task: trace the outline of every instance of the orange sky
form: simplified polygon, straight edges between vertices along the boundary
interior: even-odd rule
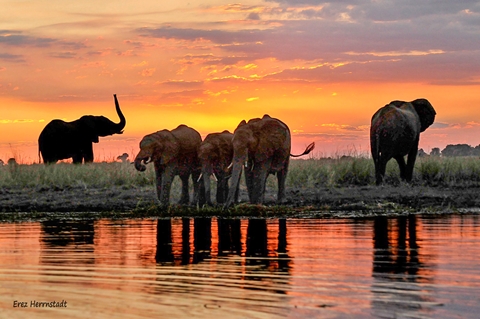
[[[420,146],[428,152],[434,147],[442,149],[448,144],[466,143],[475,146],[480,144],[480,26],[480,5],[476,3],[424,1],[420,4],[409,4],[399,0],[387,2],[353,1],[336,2],[279,0],[263,1],[252,0],[237,5],[221,0],[163,2],[146,0],[139,2],[104,1],[100,2],[28,1],[0,0],[3,9],[0,13],[0,158],[4,160],[14,156],[22,162],[38,161],[37,140],[42,129],[52,119],[74,120],[86,114],[103,115],[117,122],[112,95],[116,93],[127,120],[124,134],[102,138],[95,146],[95,159],[109,161],[124,152],[136,156],[140,139],[145,135],[165,128],[172,129],[183,123],[198,130],[202,135],[226,129],[233,131],[241,120],[269,114],[286,122],[292,131],[292,152],[298,153],[313,140],[317,143],[316,155],[369,154],[369,121],[375,111],[392,100],[411,100],[422,97],[429,99],[437,112],[436,123],[421,136]]]

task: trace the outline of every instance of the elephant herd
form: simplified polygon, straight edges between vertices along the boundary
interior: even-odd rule
[[[179,175],[182,185],[180,204],[189,204],[188,183],[191,175],[194,189],[193,202],[200,205],[207,204],[212,205],[210,180],[211,176],[217,181],[216,204],[223,204],[226,209],[238,201],[240,177],[244,170],[250,203],[262,204],[264,200],[266,181],[269,174],[276,174],[278,182],[278,191],[277,202],[282,203],[285,199],[285,182],[290,158],[309,154],[314,148],[314,143],[310,144],[301,155],[290,155],[291,145],[291,139],[289,127],[279,120],[264,114],[262,118],[252,119],[248,122],[242,121],[232,135],[229,131],[208,134],[202,142],[199,132],[183,124],[172,130],[162,130],[145,136],[140,143],[140,151],[134,161],[135,168],[140,171],[146,170],[145,164],[153,162],[156,178],[157,195],[161,205],[169,205],[170,189],[174,176]]]
[[[170,190],[173,179],[178,174],[182,184],[180,204],[189,204],[189,177],[193,182],[193,203],[201,206],[205,204],[212,206],[210,178],[214,178],[217,184],[216,190],[216,203],[228,209],[238,201],[240,178],[244,173],[250,203],[263,205],[268,174],[276,175],[278,184],[277,203],[283,203],[285,199],[285,185],[290,157],[299,157],[310,153],[315,148],[315,143],[310,143],[302,154],[291,155],[291,137],[289,127],[280,120],[266,114],[261,118],[255,118],[248,121],[242,120],[233,133],[226,131],[208,134],[203,141],[199,133],[194,129],[183,124],[172,130],[163,130],[146,135],[140,142],[140,150],[134,161],[135,168],[139,171],[145,171],[148,163],[153,162],[155,171],[157,196],[161,205],[169,205]],[[376,184],[382,183],[388,161],[393,158],[398,162],[401,178],[410,182],[418,149],[419,135],[434,122],[436,112],[427,99],[418,99],[410,102],[393,101],[378,110],[371,119],[370,137],[372,157],[374,161]],[[39,150],[45,164],[54,163],[63,159],[72,158],[74,163],[93,162],[93,143],[98,143],[98,137],[122,133],[127,121],[120,109],[116,95],[114,95],[116,110],[120,120],[117,124],[102,116],[84,116],[76,121],[68,122],[53,119],[42,131],[39,138]],[[408,155],[407,164],[403,158]]]

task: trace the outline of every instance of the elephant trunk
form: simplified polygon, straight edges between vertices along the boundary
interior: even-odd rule
[[[126,120],[120,108],[119,103],[117,99],[116,94],[114,94],[115,105],[116,107],[116,111],[120,119],[120,121],[117,125],[116,123],[116,129],[118,133],[119,134],[123,133],[123,130],[126,124]]]
[[[134,165],[137,170],[142,172],[146,170],[146,166],[143,164],[147,164],[149,162],[143,158],[139,158],[137,157],[134,162]]]
[[[230,186],[228,196],[224,206],[224,208],[228,208],[234,204],[235,194],[237,189],[240,182],[240,178],[243,166],[245,162],[246,158],[246,153],[245,155],[237,158],[234,157],[232,172],[230,180]]]
[[[206,171],[205,170],[202,174],[205,191],[205,195],[207,204],[210,205],[212,204],[211,199],[211,188],[210,173]]]

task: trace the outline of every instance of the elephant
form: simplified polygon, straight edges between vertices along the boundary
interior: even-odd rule
[[[126,124],[126,120],[120,109],[116,95],[114,93],[114,99],[117,113],[120,119],[120,123],[115,123],[103,116],[86,115],[72,122],[66,122],[62,120],[55,119],[47,124],[40,134],[38,141],[39,149],[39,155],[41,155],[45,164],[53,164],[60,160],[72,158],[74,164],[93,162],[94,158],[92,143],[99,143],[99,137],[103,137],[115,134],[122,134]]]
[[[371,121],[370,136],[370,141],[372,157],[374,162],[376,185],[382,184],[386,169],[387,162],[394,157],[399,166],[401,179],[411,183],[415,161],[417,156],[420,133],[425,131],[434,122],[436,113],[433,107],[427,99],[421,98],[410,102],[398,101],[393,101],[378,110],[373,116]],[[405,164],[404,156],[409,155]]]
[[[194,202],[202,205],[204,200],[203,186],[198,181],[201,170],[200,162],[198,156],[198,150],[202,141],[200,134],[194,129],[182,124],[170,131],[165,129],[145,136],[140,143],[140,150],[134,161],[135,168],[139,171],[146,171],[145,165],[153,161],[155,170],[157,196],[161,206],[168,206],[171,186],[174,176],[179,175],[182,183],[182,189],[180,203],[185,205],[190,203],[188,180],[190,176],[192,176],[194,187]]]
[[[294,155],[290,154],[291,148],[291,138],[290,131],[287,125],[281,121],[266,114],[260,119],[258,118],[249,120],[248,123],[244,120],[240,123],[234,132],[232,142],[234,151],[232,163],[231,162],[232,170],[231,180],[228,196],[224,206],[224,210],[228,208],[233,204],[236,190],[239,184],[242,168],[245,167],[245,177],[250,203],[255,204],[263,204],[264,200],[266,181],[269,174],[277,174],[278,188],[277,202],[282,204],[285,200],[285,184],[289,163],[289,158],[302,156],[310,153],[315,148],[315,143],[311,143],[301,155]]]
[[[198,155],[199,157],[202,169],[201,177],[203,180],[205,191],[206,203],[211,206],[213,205],[211,199],[210,176],[213,176],[217,182],[216,199],[217,204],[223,204],[227,197],[229,188],[228,185],[228,181],[231,169],[227,166],[232,162],[233,154],[233,143],[232,145],[233,134],[226,130],[220,133],[214,133],[208,134],[202,142],[200,146]],[[236,195],[236,199],[238,199],[238,186],[237,188]]]

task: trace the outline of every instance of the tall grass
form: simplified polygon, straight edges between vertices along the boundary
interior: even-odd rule
[[[60,188],[71,187],[95,187],[124,186],[129,187],[138,186],[153,185],[155,179],[154,174],[153,165],[148,165],[146,172],[137,172],[132,164],[111,162],[113,163],[93,163],[82,165],[76,165],[64,163],[53,165],[34,164],[30,165],[8,165],[0,168],[0,187],[56,187]]]
[[[77,165],[62,163],[54,165],[33,164],[29,165],[7,165],[0,167],[0,188],[17,187],[56,187],[60,188],[77,187],[96,187],[100,188],[113,186],[132,187],[152,186],[156,183],[153,165],[147,165],[147,170],[143,172],[137,172],[132,164],[112,162],[110,163],[93,163],[85,165]],[[375,184],[374,171],[374,165],[372,159],[367,157],[349,157],[296,160],[291,160],[287,180],[287,187],[311,188],[316,187],[335,187],[371,185]],[[452,158],[431,157],[417,159],[412,183],[419,185],[451,187],[461,185],[471,186],[480,185],[480,159],[476,157],[456,157]],[[400,184],[398,165],[392,159],[388,164],[385,179],[386,184]],[[272,176],[268,179],[267,187],[276,187],[276,178]],[[179,184],[177,177],[174,187]]]

